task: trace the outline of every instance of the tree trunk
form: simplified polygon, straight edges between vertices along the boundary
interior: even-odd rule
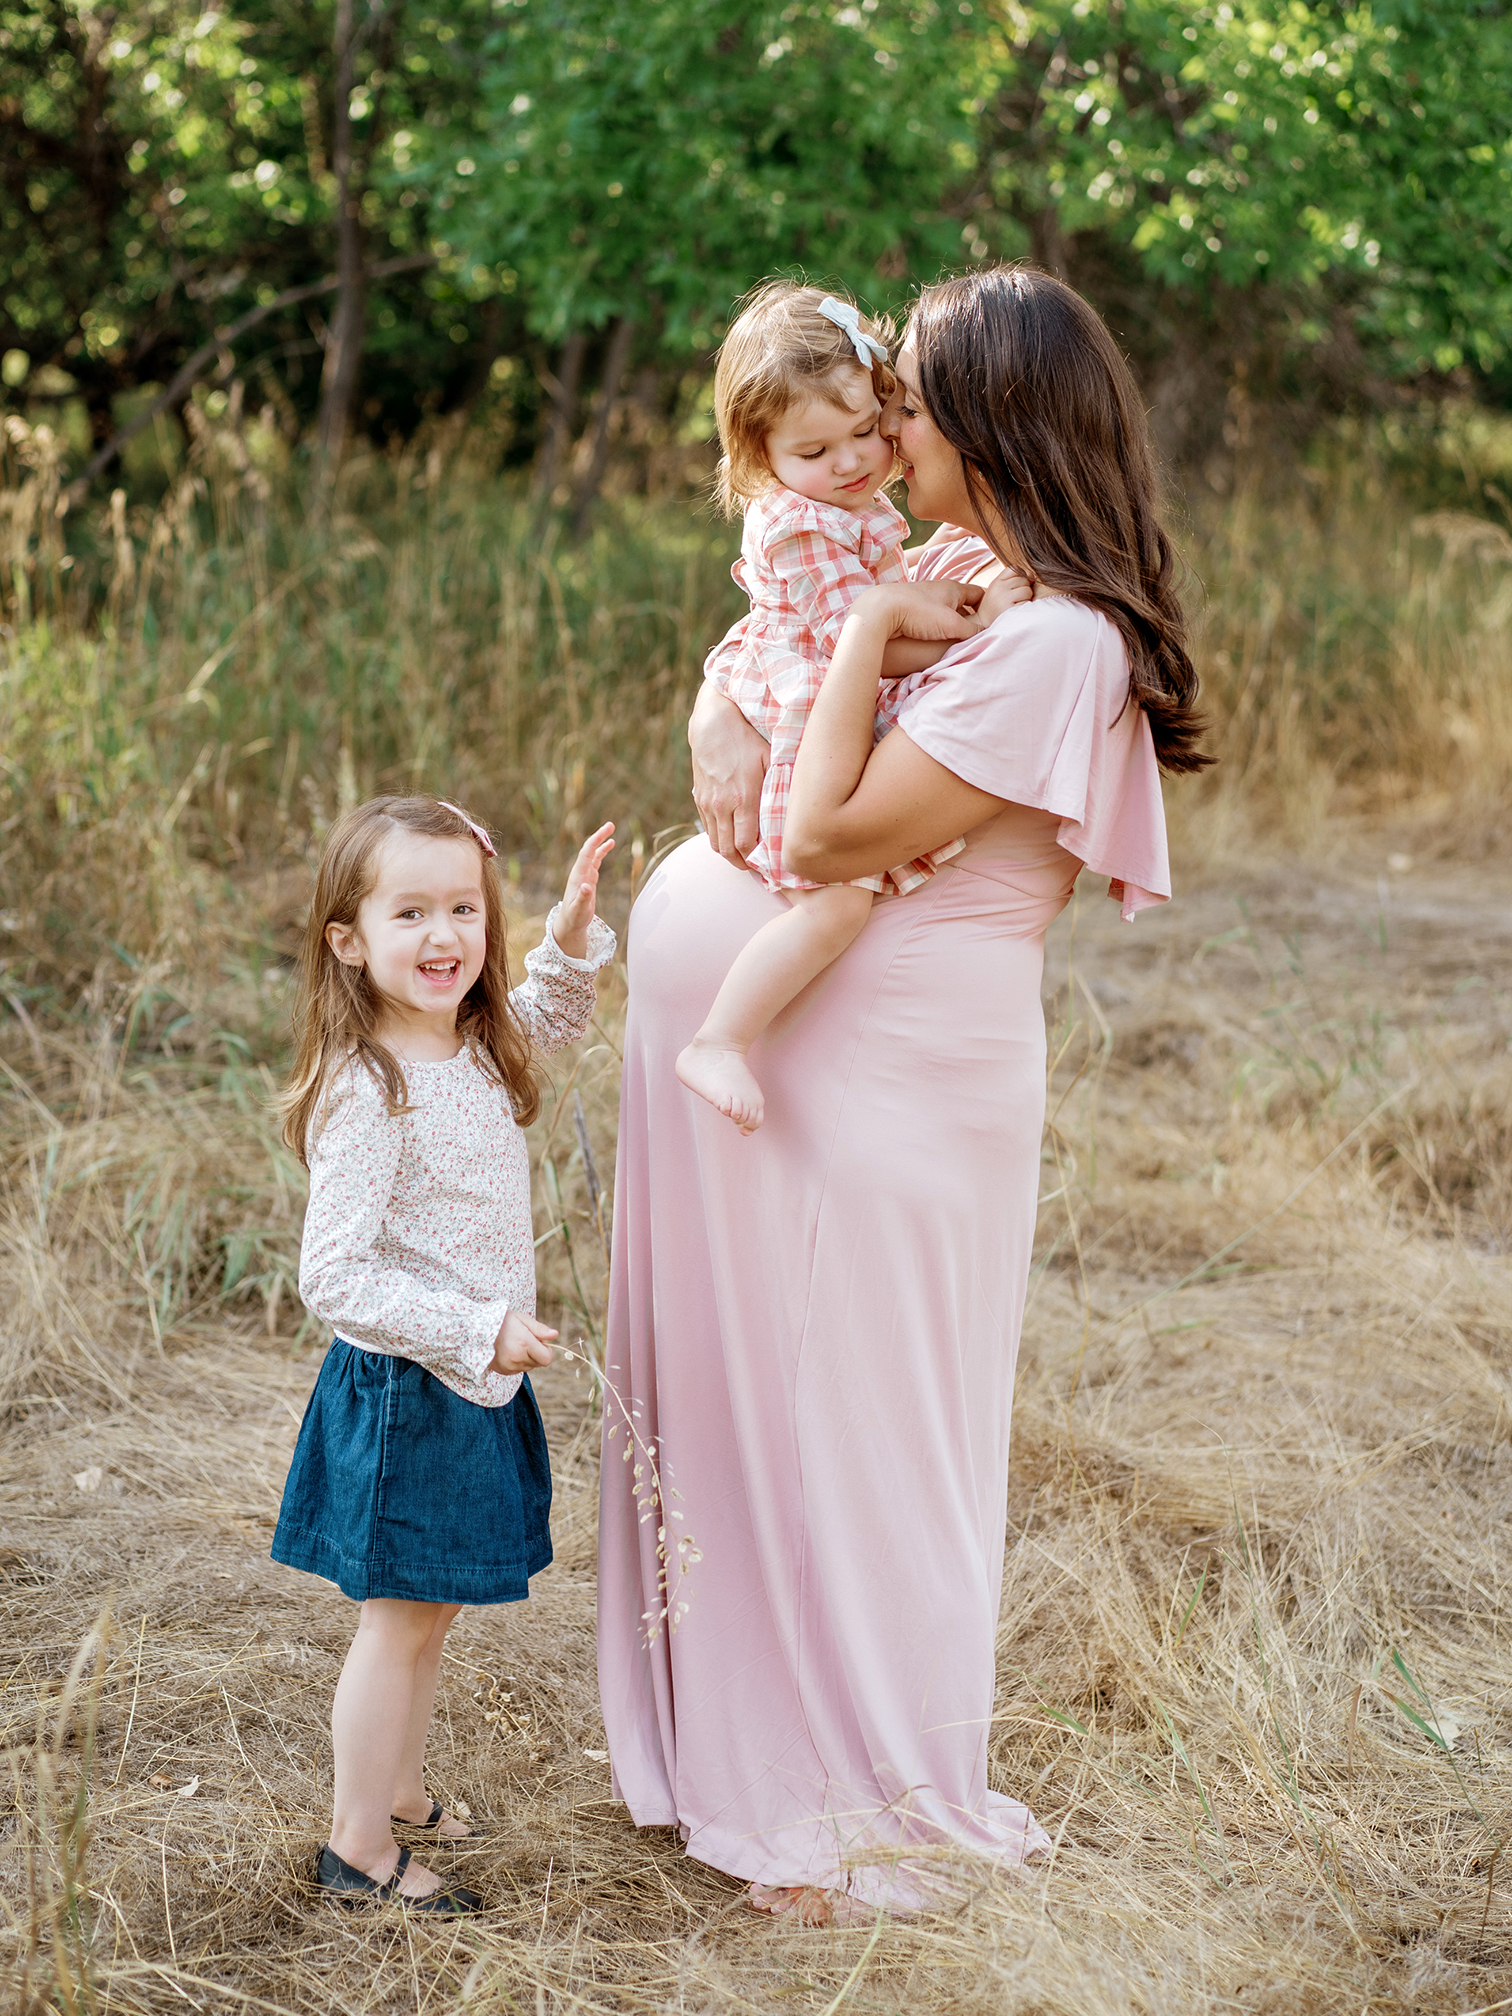
[[[560,357],[556,376],[545,381],[552,396],[552,416],[538,459],[532,485],[533,493],[549,506],[571,436],[587,339],[583,332],[575,332],[567,338]]]
[[[358,189],[354,185],[351,133],[350,101],[355,79],[356,42],[353,26],[353,0],[336,0],[334,45],[335,75],[333,111],[332,170],[337,190],[337,299],[327,338],[318,429],[318,450],[324,476],[329,478],[344,453],[354,410],[364,336],[365,307]]]
[[[480,335],[476,354],[458,404],[464,410],[471,409],[487,390],[493,365],[500,353],[504,324],[503,301],[495,295],[483,303],[480,318]]]
[[[307,285],[291,288],[250,310],[235,321],[217,330],[214,336],[191,355],[163,392],[141,409],[97,451],[70,486],[69,495],[77,502],[95,475],[139,433],[167,409],[176,406],[215,357],[229,353],[236,338],[284,308],[337,289],[338,279],[333,275]],[[435,254],[420,254],[380,263],[368,270],[368,278],[376,279],[423,270],[436,264]]]
[[[574,497],[571,529],[574,537],[580,536],[586,526],[588,515],[601,485],[608,461],[610,424],[612,413],[629,360],[636,325],[629,316],[621,316],[615,323],[609,344],[592,435],[588,462]]]

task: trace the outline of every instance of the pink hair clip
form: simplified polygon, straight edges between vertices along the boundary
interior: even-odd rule
[[[437,801],[443,808],[453,812],[469,829],[488,859],[496,858],[497,850],[488,832],[465,814],[460,808],[448,801]]]

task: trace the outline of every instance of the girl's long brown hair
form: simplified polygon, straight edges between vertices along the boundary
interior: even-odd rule
[[[963,459],[967,483],[986,528],[995,513],[1042,587],[1074,597],[1106,614],[1123,636],[1130,665],[1132,695],[1149,720],[1158,761],[1167,771],[1195,771],[1214,760],[1197,746],[1206,724],[1197,710],[1198,678],[1187,648],[1172,547],[1157,518],[1155,470],[1144,410],[1131,371],[1100,317],[1073,289],[1049,275],[1025,266],[1000,266],[939,283],[922,291],[907,331],[917,353],[922,398],[930,418]]]
[[[371,800],[342,817],[327,834],[301,950],[295,1011],[296,1054],[290,1081],[281,1101],[284,1141],[307,1165],[309,1142],[335,1075],[349,1063],[360,1061],[383,1091],[391,1115],[408,1110],[407,1086],[400,1060],[377,1037],[383,1002],[366,969],[338,961],[325,938],[329,924],[355,928],[360,907],[376,882],[378,852],[395,831],[478,843],[466,820],[433,798],[388,796]],[[530,1039],[510,1006],[503,899],[496,870],[479,845],[486,931],[485,964],[458,1011],[457,1028],[506,1091],[520,1125],[529,1125],[539,1110],[539,1092],[532,1073]]]

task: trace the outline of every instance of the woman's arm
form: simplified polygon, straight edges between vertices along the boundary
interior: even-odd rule
[[[822,882],[855,880],[932,850],[989,818],[1006,802],[961,781],[896,729],[873,751],[872,728],[878,679],[887,642],[896,635],[959,641],[982,627],[971,610],[977,591],[953,582],[874,588],[856,599],[806,728],[796,762],[784,833],[784,859],[798,874]]]
[[[971,578],[969,585],[984,590],[976,611],[984,627],[1012,606],[1034,599],[1034,584],[1017,570],[1007,568],[1000,562],[994,561]],[[951,647],[952,640],[923,641],[912,636],[894,634],[885,645],[882,661],[883,681],[893,681],[933,667]]]
[[[693,794],[698,814],[713,848],[732,865],[743,868],[759,837],[759,805],[769,754],[769,744],[746,720],[738,707],[706,681],[697,696],[688,727],[693,773]]]
[[[947,641],[926,642],[906,637],[893,637],[888,642],[883,653],[881,675],[884,681],[898,680],[932,668],[950,647]]]

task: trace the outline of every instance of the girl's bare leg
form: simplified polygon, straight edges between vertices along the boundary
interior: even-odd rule
[[[411,1710],[390,1810],[394,1817],[422,1824],[428,1818],[432,1802],[424,1783],[424,1757],[447,1630],[461,1609],[459,1605],[441,1606],[434,1628],[416,1664]],[[437,1824],[436,1833],[442,1839],[465,1839],[472,1833],[467,1824],[447,1813]]]
[[[780,1011],[854,940],[866,921],[873,900],[872,891],[838,883],[813,890],[785,890],[791,909],[759,930],[733,962],[704,1024],[677,1059],[677,1077],[748,1134],[760,1126],[765,1115],[762,1091],[746,1062],[748,1048]]]
[[[370,1599],[363,1603],[358,1627],[339,1680],[331,1712],[336,1785],[329,1845],[337,1855],[381,1884],[393,1874],[400,1854],[390,1826],[392,1801],[409,1739],[416,1694],[417,1670],[443,1616],[449,1622],[453,1607],[394,1599]],[[401,1894],[418,1897],[437,1889],[441,1881],[432,1871],[411,1860],[399,1885]]]

